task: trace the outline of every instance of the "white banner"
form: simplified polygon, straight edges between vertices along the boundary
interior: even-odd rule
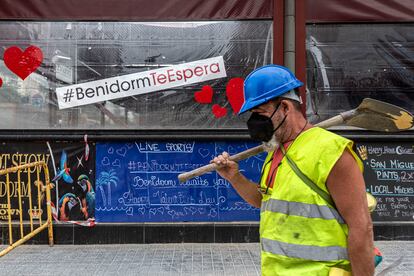
[[[226,77],[226,73],[223,58],[223,56],[211,58],[148,71],[109,78],[95,81],[62,87],[56,89],[57,99],[58,99],[59,109],[64,109],[99,102],[153,92],[214,79]]]

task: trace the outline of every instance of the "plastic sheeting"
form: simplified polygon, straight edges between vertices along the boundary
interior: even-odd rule
[[[307,114],[314,121],[319,121],[342,112],[356,107],[366,97],[382,100],[403,107],[412,112],[414,111],[414,42],[413,23],[396,23],[394,24],[323,24],[307,26],[307,81],[309,97]]]
[[[0,73],[4,83],[0,90],[0,129],[36,129],[40,128],[99,129],[115,128],[150,129],[188,129],[219,128],[226,129],[245,128],[244,117],[240,118],[234,114],[225,94],[226,86],[231,78],[243,78],[256,67],[271,63],[273,44],[272,21],[263,21],[137,22],[0,22],[0,57],[4,50],[13,45],[24,49],[33,44],[42,49],[44,57],[42,65],[24,81],[13,75],[0,61]],[[58,110],[56,101],[55,88],[73,83],[79,83],[150,70],[171,65],[200,60],[223,55],[228,77],[187,86],[109,101],[98,105],[94,104],[65,110]],[[209,85],[215,90],[211,104],[201,104],[195,101],[193,95],[205,85]],[[212,112],[212,107],[215,103],[227,109],[227,115],[217,119]]]

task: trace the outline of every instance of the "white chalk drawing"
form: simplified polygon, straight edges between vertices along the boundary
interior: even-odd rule
[[[239,152],[234,148],[234,147],[230,145],[227,150],[227,152],[231,155],[233,155]]]
[[[126,215],[131,216],[133,216],[133,207],[129,207],[126,211]]]
[[[125,157],[127,153],[127,151],[128,151],[126,147],[122,147],[122,148],[116,150],[116,153],[120,156]]]
[[[216,178],[218,179],[213,179],[213,183],[214,183],[213,187],[216,189],[220,187],[230,188],[231,186],[231,184],[226,180],[222,178]]]
[[[194,149],[195,142],[173,142],[175,143],[169,142],[165,143],[149,142],[135,142],[136,147],[140,154],[141,153],[153,153],[160,154],[165,153],[169,154],[174,153],[193,153]]]
[[[260,172],[262,167],[263,161],[258,161],[254,159],[253,159],[250,164],[250,166],[252,169],[253,170],[257,171],[258,174]]]
[[[142,208],[138,208],[138,210],[143,216],[145,213],[145,207],[140,207]],[[132,207],[131,206],[131,208],[132,208]]]
[[[107,212],[118,211],[125,211],[129,209],[129,207],[118,207],[120,206],[112,207],[101,207],[97,206],[96,209],[96,211],[103,211]]]
[[[102,171],[96,181],[96,187],[97,191],[99,188],[104,204],[104,206],[108,206],[107,205],[111,206],[111,187],[112,185],[117,186],[119,180],[116,174],[117,174],[115,170],[111,169],[110,168],[109,172]],[[105,188],[108,196],[106,198],[105,193]]]
[[[121,161],[119,159],[115,159],[112,163],[112,166],[117,167],[121,167]]]
[[[223,203],[227,201],[227,198],[224,196],[220,196],[218,199],[218,204]]]
[[[215,208],[211,208],[209,213],[208,216],[211,217],[217,217],[217,212]]]
[[[109,166],[110,165],[110,161],[108,157],[104,157],[101,162],[102,165],[105,166]]]
[[[158,208],[153,208],[149,209],[149,213],[154,216],[158,213],[161,213],[159,214],[163,215],[165,210],[164,207],[160,207]]]
[[[199,154],[204,158],[205,158],[210,155],[210,151],[208,149],[200,148],[198,151]]]

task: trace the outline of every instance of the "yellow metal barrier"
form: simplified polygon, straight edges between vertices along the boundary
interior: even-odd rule
[[[7,199],[9,238],[9,245],[7,248],[0,252],[0,257],[2,257],[13,249],[27,241],[39,233],[46,228],[48,228],[48,233],[49,245],[53,247],[53,230],[51,206],[51,192],[50,194],[51,185],[49,178],[49,173],[47,165],[43,160],[39,162],[35,162],[0,170],[0,177],[5,175],[6,179]],[[10,187],[10,174],[13,174],[17,172],[17,181],[19,217],[20,235],[20,239],[13,243],[12,211]],[[23,170],[27,170],[27,191],[29,203],[30,233],[24,235],[23,224],[22,195],[21,174]],[[36,171],[36,180],[33,184],[37,187],[37,205],[33,209],[31,182],[31,173],[33,167]],[[46,202],[47,218],[46,222],[42,223],[42,200],[46,194]],[[34,230],[33,219],[38,219],[39,227]],[[44,182],[41,181],[40,174],[42,168],[44,172]]]

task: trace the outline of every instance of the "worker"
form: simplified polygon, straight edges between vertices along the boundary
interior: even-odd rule
[[[244,81],[244,102],[238,115],[251,111],[247,124],[251,138],[267,142],[274,140],[280,145],[280,149],[269,152],[263,166],[259,183],[254,183],[242,175],[236,162],[229,160],[229,154],[225,151],[210,162],[217,165],[219,175],[231,183],[240,196],[251,205],[261,209],[260,223],[261,265],[263,275],[329,275],[331,268],[338,269],[350,273],[354,276],[367,276],[374,275],[374,252],[372,222],[368,211],[364,180],[362,173],[363,165],[352,148],[354,142],[319,127],[315,127],[302,115],[298,88],[304,84],[298,80],[288,68],[276,65],[268,65],[259,68],[250,73]],[[291,167],[286,156],[290,158],[303,174],[330,196],[334,204],[330,204],[304,181]]]

